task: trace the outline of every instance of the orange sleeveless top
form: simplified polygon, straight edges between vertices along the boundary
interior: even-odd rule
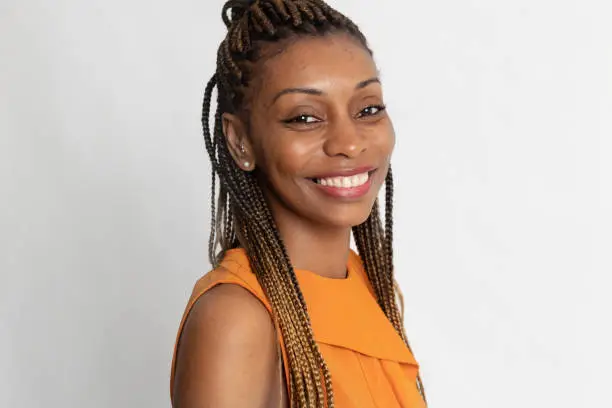
[[[348,274],[346,279],[330,279],[305,270],[295,271],[308,308],[315,339],[329,368],[332,379],[336,408],[426,408],[417,388],[416,379],[419,367],[413,356],[378,305],[359,256],[351,250],[347,267]],[[199,297],[217,284],[236,284],[251,292],[272,313],[271,306],[250,267],[246,252],[242,249],[234,249],[227,252],[220,267],[208,273],[197,281],[179,327],[172,365],[170,385],[172,394],[178,341],[187,315]],[[285,373],[289,373],[282,338],[278,335],[284,357]]]

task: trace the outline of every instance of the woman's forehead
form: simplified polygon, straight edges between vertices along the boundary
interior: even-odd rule
[[[265,94],[274,94],[286,88],[315,87],[319,89],[346,84],[348,86],[354,87],[356,83],[378,76],[377,68],[368,50],[351,37],[344,35],[335,35],[320,37],[306,37],[289,43],[272,57],[264,60],[258,72],[258,79],[261,85],[259,91]]]

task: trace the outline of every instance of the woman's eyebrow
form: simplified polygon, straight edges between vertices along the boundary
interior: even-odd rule
[[[380,78],[378,77],[374,77],[360,82],[356,85],[355,89],[357,90],[362,89],[373,83],[376,83],[381,84]]]
[[[296,88],[287,88],[280,91],[274,96],[272,103],[273,104],[282,96],[288,94],[302,93],[304,94],[320,96],[321,95],[325,95],[325,92],[319,89],[313,88],[298,87]],[[355,89],[357,90],[362,89],[373,83],[382,83],[378,77],[372,77],[356,84]]]
[[[286,88],[277,93],[274,98],[272,103],[274,103],[282,96],[287,94],[302,93],[310,95],[324,95],[325,93],[321,90],[314,88]]]

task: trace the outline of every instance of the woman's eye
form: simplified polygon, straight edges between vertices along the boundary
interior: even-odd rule
[[[385,110],[387,108],[383,105],[373,105],[367,107],[361,111],[359,113],[357,116],[360,117],[374,116],[379,114]]]
[[[285,120],[285,123],[287,123],[310,124],[319,122],[319,119],[311,115],[302,114],[289,119]]]

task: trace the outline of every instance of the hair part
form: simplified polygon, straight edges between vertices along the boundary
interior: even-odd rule
[[[203,104],[202,121],[205,144],[212,164],[211,233],[209,243],[209,258],[214,267],[218,265],[227,250],[242,246],[246,250],[251,266],[271,305],[275,322],[282,336],[288,360],[290,405],[301,408],[334,408],[334,396],[329,368],[323,358],[314,337],[304,298],[281,236],[255,175],[251,172],[242,171],[235,163],[228,149],[222,126],[222,114],[227,113],[238,113],[248,109],[248,91],[252,90],[258,67],[266,57],[267,46],[306,37],[347,34],[371,53],[366,40],[356,24],[321,0],[228,0],[222,10],[222,18],[229,31],[218,48],[216,72],[206,86]],[[374,205],[370,215],[364,223],[352,229],[356,244],[379,305],[409,349],[394,286],[392,229],[393,184],[392,173],[390,168],[386,180],[384,227],[380,218],[378,200]],[[217,104],[212,132],[209,121],[213,90],[217,87]],[[424,400],[426,400],[422,382],[418,376],[417,386]],[[216,195],[216,180],[219,176],[219,195]]]

